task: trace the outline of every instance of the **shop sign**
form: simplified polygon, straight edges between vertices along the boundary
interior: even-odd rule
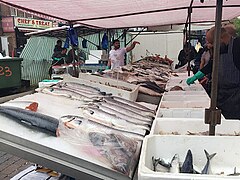
[[[13,17],[2,17],[2,24],[3,32],[8,33],[14,32],[14,24]]]
[[[43,29],[52,28],[53,26],[53,22],[51,21],[41,20],[37,19],[25,18],[20,17],[16,17],[14,18],[15,26],[16,27],[32,28],[35,29]]]

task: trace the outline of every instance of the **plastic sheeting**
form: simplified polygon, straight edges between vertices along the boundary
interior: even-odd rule
[[[85,24],[95,27],[106,28],[113,28],[149,26],[176,24],[182,24],[186,22],[187,17],[188,7],[190,6],[191,0],[183,0],[179,1],[171,0],[120,0],[116,1],[104,0],[99,1],[95,0],[88,1],[78,0],[34,0],[36,1],[28,0],[0,0],[3,3],[27,11],[45,18],[49,17],[63,20]],[[193,7],[192,22],[205,22],[214,21],[215,19],[216,0],[207,0],[203,3],[200,3],[200,0],[194,0]],[[240,7],[239,0],[224,0],[223,20],[229,20],[240,15]]]

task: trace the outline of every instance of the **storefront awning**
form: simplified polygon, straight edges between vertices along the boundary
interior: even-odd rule
[[[139,27],[144,27],[160,25],[179,24],[185,24],[191,0],[183,0],[179,1],[171,0],[131,0],[133,1],[125,0],[120,0],[116,1],[104,0],[99,1],[95,0],[90,1],[76,0],[34,0],[36,1],[28,0],[0,0],[0,2],[39,16],[50,19],[55,18],[55,19],[88,25],[92,27],[107,28]],[[203,3],[198,0],[194,0],[193,5],[192,22],[211,22],[215,21],[216,0],[207,0]],[[230,20],[240,15],[240,7],[239,0],[224,0],[223,16],[222,20]]]

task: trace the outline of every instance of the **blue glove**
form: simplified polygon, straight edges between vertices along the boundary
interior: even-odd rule
[[[105,70],[109,70],[111,68],[108,66],[106,66]]]
[[[205,76],[205,74],[200,71],[198,71],[195,75],[187,79],[186,82],[188,85],[192,84],[197,80]]]

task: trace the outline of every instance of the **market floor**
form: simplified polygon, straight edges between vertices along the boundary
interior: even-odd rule
[[[8,154],[5,152],[0,151],[0,180],[9,180],[17,174],[27,168],[33,164],[30,162],[15,156]]]

